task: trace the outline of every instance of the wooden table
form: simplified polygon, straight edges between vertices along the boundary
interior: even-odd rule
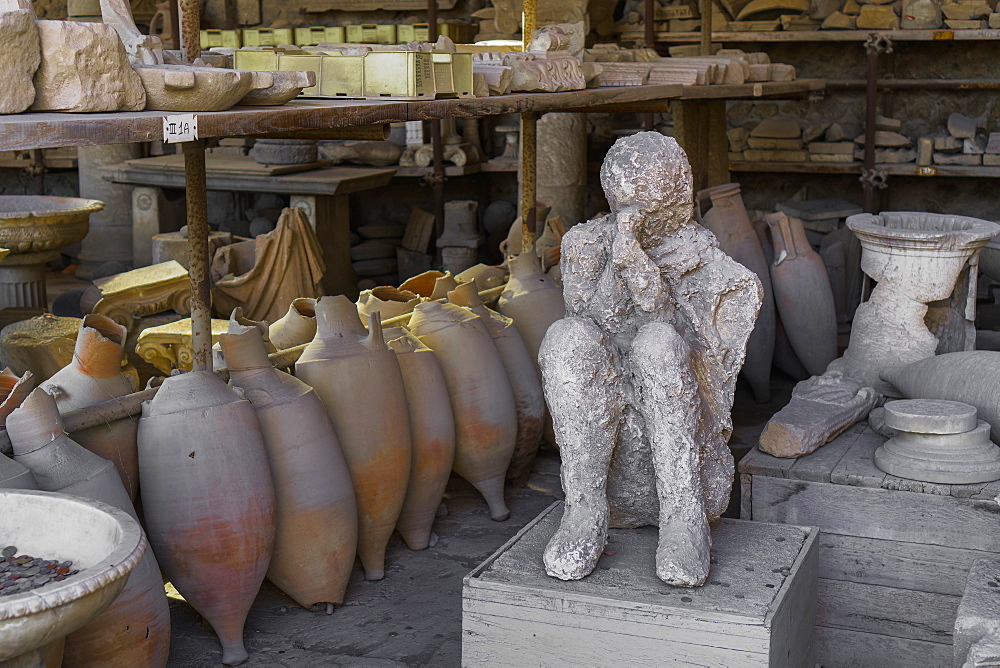
[[[355,294],[356,280],[351,264],[348,195],[388,185],[395,172],[395,168],[336,166],[278,175],[251,172],[257,166],[252,157],[212,152],[206,154],[206,189],[211,191],[262,192],[290,194],[290,205],[302,208],[317,234],[326,262],[324,285],[331,294]],[[113,182],[137,186],[133,194],[133,245],[137,267],[143,259],[137,255],[149,247],[149,238],[161,232],[161,220],[156,208],[147,205],[160,201],[160,189],[185,189],[185,177],[182,155],[169,155],[128,161],[101,169],[103,178]],[[145,245],[134,241],[146,239]],[[139,202],[148,204],[142,209]]]

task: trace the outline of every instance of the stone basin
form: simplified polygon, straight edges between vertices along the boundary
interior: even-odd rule
[[[42,666],[44,648],[83,626],[112,603],[124,586],[129,575],[147,549],[146,540],[137,522],[124,512],[102,503],[62,494],[29,490],[0,490],[0,544],[17,546],[19,553],[47,559],[71,560],[80,572],[64,581],[52,583],[31,591],[0,597],[0,665]]]
[[[22,253],[55,250],[82,240],[89,230],[89,215],[103,209],[105,204],[96,200],[77,198],[46,196],[0,196],[0,247],[8,248],[14,253]]]

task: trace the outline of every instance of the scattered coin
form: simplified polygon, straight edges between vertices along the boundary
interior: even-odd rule
[[[4,557],[10,557],[14,556],[17,552],[16,546],[5,546],[0,553]]]

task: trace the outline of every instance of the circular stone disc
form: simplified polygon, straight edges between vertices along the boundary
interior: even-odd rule
[[[905,432],[931,434],[956,434],[974,430],[977,425],[977,409],[973,406],[959,402],[942,400],[917,399],[892,401],[885,405],[885,426]]]

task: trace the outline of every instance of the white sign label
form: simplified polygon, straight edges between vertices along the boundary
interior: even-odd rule
[[[198,139],[198,127],[197,116],[194,114],[180,114],[167,116],[163,118],[163,139],[165,143],[177,143],[191,141]]]

